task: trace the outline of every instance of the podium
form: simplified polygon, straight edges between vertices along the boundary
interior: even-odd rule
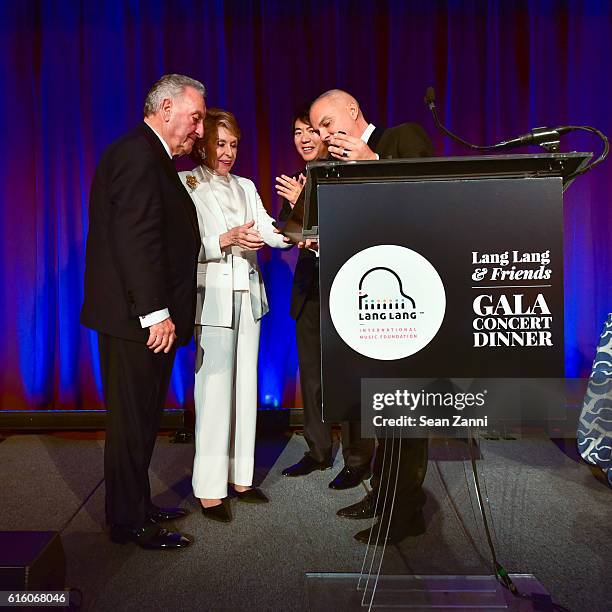
[[[319,239],[323,421],[370,420],[373,408],[365,399],[376,384],[406,379],[560,379],[564,378],[563,247],[563,192],[571,182],[571,176],[586,165],[592,154],[585,153],[404,159],[369,162],[317,162],[308,165],[303,235]],[[499,584],[500,571],[492,548],[492,576],[380,576],[384,551],[368,545],[361,574],[309,574],[308,583],[312,609],[326,609],[326,597],[346,591],[346,609],[376,608],[449,609],[541,609],[547,592],[530,574],[511,575],[505,580],[524,595],[515,598]],[[411,437],[428,435],[423,428]]]

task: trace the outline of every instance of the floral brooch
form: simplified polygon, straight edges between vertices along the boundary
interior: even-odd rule
[[[186,178],[186,182],[188,186],[192,189],[195,189],[199,183],[198,179],[193,175],[187,175]]]

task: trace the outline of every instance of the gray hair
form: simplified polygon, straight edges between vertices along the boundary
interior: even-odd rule
[[[152,87],[148,93],[145,100],[143,112],[145,117],[151,116],[160,110],[164,99],[170,98],[173,99],[182,94],[186,87],[191,87],[206,97],[206,91],[205,86],[200,82],[187,76],[178,74],[169,74],[161,77]]]

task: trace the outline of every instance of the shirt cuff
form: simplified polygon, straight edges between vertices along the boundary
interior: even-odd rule
[[[220,260],[223,256],[220,245],[220,235],[213,235],[211,236],[204,236],[202,239],[202,243],[204,251],[204,261],[215,260]]]
[[[143,316],[139,316],[140,323],[142,328],[147,328],[151,326],[161,322],[166,319],[170,317],[169,308],[163,308],[165,309],[158,310]]]

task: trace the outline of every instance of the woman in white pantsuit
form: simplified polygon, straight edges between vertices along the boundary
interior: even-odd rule
[[[196,206],[202,243],[197,274],[195,409],[196,413],[196,448],[192,483],[195,496],[200,499],[204,516],[228,523],[232,515],[227,503],[228,483],[232,484],[238,500],[263,504],[268,500],[261,490],[252,486],[257,405],[257,368],[260,320],[268,311],[266,293],[257,260],[257,251],[265,245],[282,248],[290,246],[279,233],[274,232],[273,220],[267,213],[252,181],[230,174],[235,161],[240,133],[235,117],[230,112],[209,108],[205,119],[204,138],[194,147],[203,162],[192,171],[179,173]]]

